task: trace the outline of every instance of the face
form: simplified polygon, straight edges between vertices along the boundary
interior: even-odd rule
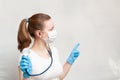
[[[54,25],[52,20],[51,19],[44,22],[44,28],[42,32],[41,33],[41,38],[46,39],[44,40],[48,39],[48,32],[52,31],[53,29],[54,31]]]

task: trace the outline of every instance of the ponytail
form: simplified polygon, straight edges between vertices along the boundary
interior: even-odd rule
[[[30,43],[31,43],[31,39],[28,33],[28,31],[26,27],[27,22],[26,19],[23,19],[20,24],[18,32],[17,41],[18,39],[18,50],[20,50],[20,53],[24,48],[29,47]]]

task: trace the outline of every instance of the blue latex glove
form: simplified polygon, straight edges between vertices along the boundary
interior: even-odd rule
[[[26,73],[28,72],[30,75],[32,72],[32,64],[28,56],[23,55],[20,62],[20,68],[23,72],[23,77],[25,78],[29,78],[29,75]],[[26,71],[27,69],[27,72]]]
[[[73,49],[70,55],[67,60],[67,61],[71,66],[73,64],[76,59],[80,54],[80,52],[81,51],[77,50],[80,44],[81,43],[77,43]]]

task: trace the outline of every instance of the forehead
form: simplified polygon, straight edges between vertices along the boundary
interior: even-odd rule
[[[50,29],[55,26],[54,25],[54,24],[52,20],[51,19],[44,22],[44,29]]]

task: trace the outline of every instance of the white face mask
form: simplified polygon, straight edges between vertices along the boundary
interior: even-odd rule
[[[57,32],[54,28],[54,30],[48,32],[48,39],[44,41],[48,42],[46,43],[50,43],[54,42],[57,36]]]

